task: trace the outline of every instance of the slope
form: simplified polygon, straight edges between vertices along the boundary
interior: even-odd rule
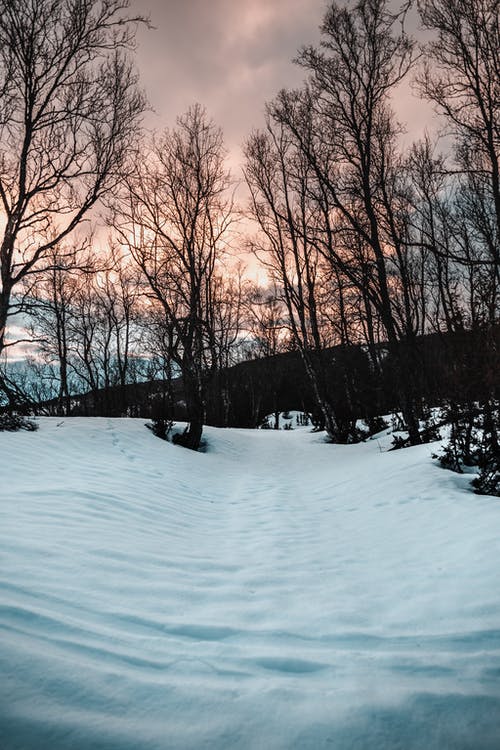
[[[467,479],[439,469],[430,458],[432,447],[422,446],[393,453],[382,452],[378,441],[354,446],[333,446],[306,429],[287,432],[207,429],[207,452],[197,455],[153,438],[140,420],[46,418],[37,434],[0,434],[1,489],[0,548],[0,747],[4,750],[107,750],[209,748],[312,748],[408,750],[498,750],[500,733],[500,504],[493,498],[475,496],[467,490]]]

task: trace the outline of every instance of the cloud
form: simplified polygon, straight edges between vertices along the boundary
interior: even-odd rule
[[[137,10],[149,11],[155,31],[142,30],[139,35],[138,63],[143,84],[158,116],[149,119],[151,126],[160,127],[174,124],[175,118],[196,100],[206,106],[210,114],[224,129],[228,146],[235,148],[240,144],[250,129],[262,123],[264,104],[283,86],[296,85],[303,75],[290,61],[302,43],[317,41],[325,5],[324,0],[246,0],[242,3],[231,0],[150,0],[148,5],[134,0]]]
[[[137,59],[142,81],[155,111],[148,119],[148,126],[157,129],[174,125],[177,117],[196,101],[205,106],[210,116],[223,128],[233,167],[241,161],[241,145],[251,130],[263,124],[265,102],[273,98],[281,88],[297,86],[303,78],[303,72],[291,62],[301,45],[319,42],[319,28],[328,3],[324,0],[148,0],[132,0],[131,8],[142,13],[149,13],[156,30],[139,32],[139,46]],[[397,94],[394,103],[398,116],[402,121],[411,123],[409,138],[421,136],[430,110],[410,93],[406,84]],[[417,28],[417,17],[409,17],[410,31]]]

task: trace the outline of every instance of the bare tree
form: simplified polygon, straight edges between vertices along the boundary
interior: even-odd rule
[[[270,334],[278,335],[287,324],[300,353],[328,434],[332,440],[343,439],[328,393],[324,351],[326,343],[325,330],[327,302],[325,298],[324,272],[321,255],[311,238],[314,233],[317,210],[309,196],[310,184],[314,179],[314,173],[287,130],[281,125],[274,127],[269,120],[266,132],[253,134],[246,144],[246,178],[250,189],[252,213],[260,228],[260,238],[253,242],[254,251],[275,281],[274,306],[281,304],[276,298],[278,286],[283,291],[279,294],[286,311],[286,320],[281,317],[279,329],[264,329],[264,342],[276,343]],[[275,310],[268,304],[266,309],[271,313]]]
[[[407,280],[407,234],[406,197],[398,176],[400,165],[397,142],[401,129],[390,108],[389,97],[411,68],[413,61],[413,44],[404,32],[404,13],[391,13],[387,0],[361,0],[351,8],[341,7],[335,1],[330,4],[322,26],[323,38],[320,48],[308,47],[301,51],[297,62],[310,73],[306,87],[300,92],[282,92],[268,110],[274,120],[283,125],[294,138],[315,176],[318,186],[316,199],[323,212],[323,231],[316,236],[330,262],[355,284],[369,283],[365,289],[383,324],[396,373],[398,403],[404,415],[412,444],[420,442],[411,377],[415,364],[407,360],[412,346],[401,347],[399,343],[403,337],[411,342],[415,334]],[[360,265],[355,262],[358,249],[370,251],[366,264]],[[400,301],[395,299],[395,282],[402,294],[403,313],[401,329]]]
[[[485,243],[492,263],[492,270],[498,281],[500,269],[500,0],[420,0],[418,5],[423,26],[437,35],[426,47],[426,62],[419,80],[422,93],[430,99],[445,118],[448,133],[452,135],[458,145],[456,155],[459,169],[472,180],[471,189],[477,200],[484,190],[483,201],[491,200],[495,231],[488,230],[491,240]]]
[[[127,181],[125,193],[114,223],[124,245],[128,247],[144,276],[148,295],[163,312],[165,329],[170,332],[171,356],[182,375],[189,424],[179,442],[195,450],[199,448],[205,414],[207,357],[213,335],[213,305],[218,265],[232,218],[232,202],[228,197],[229,177],[224,164],[225,155],[221,130],[208,120],[205,112],[198,104],[179,118],[177,128],[166,132],[156,140],[134,176]]]
[[[57,404],[56,413],[61,415],[70,413],[70,396],[73,389],[71,382],[72,371],[70,357],[73,344],[72,337],[72,319],[75,313],[74,302],[75,294],[80,285],[81,274],[90,272],[92,266],[89,246],[86,240],[80,245],[66,247],[54,246],[48,254],[49,268],[32,276],[25,277],[23,285],[23,295],[25,310],[29,314],[28,329],[37,350],[37,355],[46,367],[54,368],[53,379],[57,392]]]
[[[23,306],[16,292],[23,279],[51,266],[51,254],[87,215],[97,201],[117,184],[145,105],[126,51],[134,45],[135,26],[144,19],[127,15],[128,0],[0,0],[0,203],[2,218],[0,241],[0,354],[6,346],[5,335],[8,317]]]
[[[500,485],[500,414],[497,385],[499,364],[497,337],[500,291],[500,4],[498,0],[422,0],[418,3],[422,24],[434,35],[426,47],[425,64],[419,78],[420,89],[442,116],[446,136],[452,140],[453,152],[444,171],[446,176],[445,191],[450,207],[446,246],[434,242],[435,232],[430,239],[430,246],[439,268],[448,267],[450,263],[457,269],[460,279],[459,303],[461,310],[458,327],[470,328],[473,334],[452,337],[454,359],[467,373],[465,377],[454,378],[448,403],[447,414],[452,426],[450,441],[442,457],[444,463],[460,471],[462,462],[479,464],[481,472],[476,484],[477,490],[498,494]],[[482,434],[480,446],[474,439],[476,434]],[[434,217],[439,201],[434,200]]]
[[[237,362],[241,355],[241,347],[244,331],[245,301],[248,294],[249,283],[245,277],[245,267],[239,263],[233,267],[221,266],[215,274],[209,289],[210,298],[207,302],[207,309],[208,319],[207,323],[208,343],[206,366],[218,371],[226,369]]]
[[[276,281],[264,287],[254,283],[249,284],[245,298],[245,326],[249,335],[249,339],[246,344],[246,353],[249,358],[261,358],[272,357],[289,349],[288,342],[289,324],[281,290]]]

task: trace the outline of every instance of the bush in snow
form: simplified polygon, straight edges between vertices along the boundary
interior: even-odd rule
[[[151,425],[147,425],[156,436],[164,440],[168,440],[169,435],[171,431],[173,424],[171,420],[159,417],[153,419]]]
[[[151,424],[146,424],[146,427],[152,431],[154,435],[164,440],[168,440],[170,434],[173,426],[173,422],[167,412],[167,409],[164,404],[156,404],[153,411],[152,420]]]
[[[500,453],[499,436],[500,414],[500,402],[497,401],[493,403],[489,402],[485,403],[482,410],[482,437],[479,452],[478,468],[480,469],[479,475],[472,483],[475,489],[478,494],[486,494],[500,496]]]
[[[477,466],[481,456],[481,426],[480,411],[476,405],[471,404],[461,405],[451,402],[443,411],[443,419],[450,427],[450,438],[440,454],[435,455],[442,467],[462,474],[465,467]]]
[[[473,467],[479,470],[478,477],[471,483],[478,494],[487,494],[500,496],[500,448],[499,441],[500,405],[498,401],[489,400],[480,405],[450,405],[445,413],[446,417],[450,424],[450,438],[440,454],[434,456],[443,467],[461,473],[468,467]]]
[[[435,413],[430,410],[424,413],[424,418],[419,421],[419,434],[421,443],[425,443],[434,442],[440,440],[441,436],[439,428],[443,422],[437,422]],[[391,450],[396,450],[411,446],[412,442],[407,434],[403,435],[394,435]],[[399,415],[393,415],[392,422],[393,429],[399,432],[407,433],[407,428],[402,419]]]
[[[500,456],[498,452],[491,451],[482,458],[479,476],[473,480],[472,484],[477,494],[486,494],[500,497]]]
[[[388,428],[389,426],[388,422],[380,416],[368,417],[364,420],[367,426],[367,430],[362,430],[363,439],[368,438]]]
[[[4,431],[13,432],[21,430],[32,431],[36,431],[38,428],[38,424],[33,420],[29,419],[25,416],[13,413],[0,414],[0,432]]]
[[[423,443],[435,442],[441,439],[440,426],[443,423],[437,421],[436,414],[431,411],[426,416],[421,427],[421,432],[420,430],[421,438]]]
[[[408,447],[410,446],[410,442],[408,437],[406,437],[399,435],[394,435],[392,441],[392,446],[389,450],[397,450]]]

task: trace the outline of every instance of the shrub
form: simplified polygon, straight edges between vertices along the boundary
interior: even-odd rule
[[[392,441],[392,446],[389,450],[397,450],[408,447],[410,446],[410,442],[409,437],[405,437],[398,435],[394,435]]]
[[[145,425],[152,431],[154,435],[164,440],[168,440],[171,431],[173,426],[173,421],[162,417],[156,417],[152,419],[151,424]]]
[[[489,400],[484,402],[480,408],[476,405],[459,406],[455,405],[448,409],[447,415],[450,420],[451,433],[449,441],[443,448],[442,453],[435,456],[443,467],[462,474],[465,467],[477,467],[479,471],[478,477],[473,480],[472,485],[476,493],[500,496],[500,449],[498,437],[498,427],[500,423],[500,406],[498,400]]]
[[[472,481],[472,485],[477,494],[486,494],[500,497],[500,455],[491,452],[483,458],[479,476]]]
[[[38,424],[33,420],[23,415],[12,413],[0,414],[0,431],[14,432],[23,430],[32,432],[38,430]]]
[[[362,434],[364,439],[368,438],[388,428],[389,426],[388,422],[380,416],[371,416],[364,419],[367,426],[367,430],[363,430]]]

